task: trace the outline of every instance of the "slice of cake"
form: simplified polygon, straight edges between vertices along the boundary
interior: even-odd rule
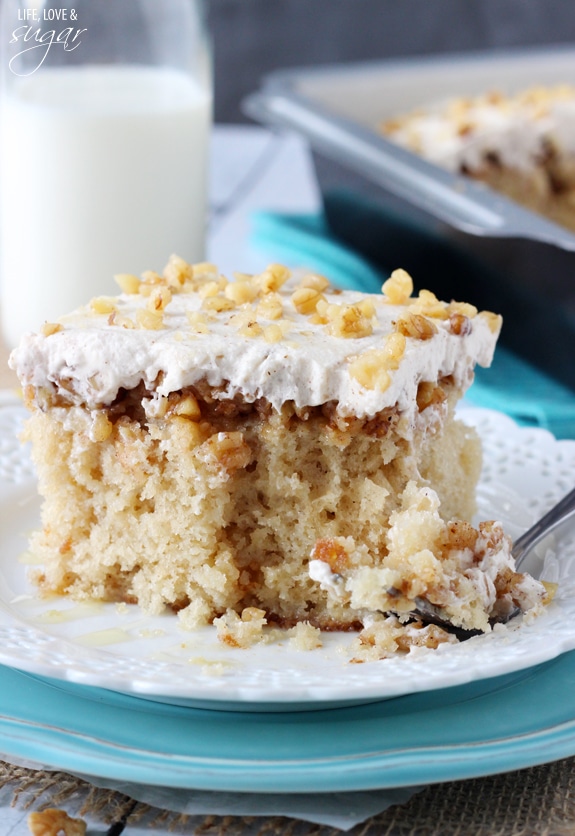
[[[124,291],[119,297],[93,299],[89,305],[25,337],[11,357],[32,414],[27,423],[43,501],[43,529],[32,536],[31,550],[44,564],[34,579],[44,591],[86,598],[139,603],[149,614],[172,608],[189,628],[226,616],[248,632],[264,623],[288,627],[304,623],[323,630],[362,629],[395,614],[394,631],[419,610],[465,629],[487,631],[493,618],[517,608],[528,610],[544,599],[543,585],[514,571],[508,542],[496,522],[471,527],[482,454],[477,434],[454,417],[455,404],[472,381],[474,364],[490,364],[501,323],[499,316],[460,302],[441,302],[428,290],[414,297],[410,275],[396,269],[377,296],[333,289],[325,278],[272,265],[259,275],[238,275],[230,282],[211,264],[189,265],[173,256],[162,274],[117,277]],[[437,643],[438,631],[417,632],[415,643]]]
[[[536,87],[511,96],[495,92],[471,98],[459,97],[400,116],[384,123],[382,129],[388,138],[436,164],[479,180],[528,208],[540,213],[569,228],[575,229],[575,88],[567,85],[553,87]]]

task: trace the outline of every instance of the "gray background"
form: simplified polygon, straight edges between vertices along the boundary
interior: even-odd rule
[[[215,122],[252,122],[241,110],[241,100],[258,87],[263,76],[277,69],[408,56],[491,50],[521,46],[575,43],[575,0],[207,0],[209,25],[213,44],[215,84]],[[382,190],[329,160],[314,154],[316,172],[322,189],[337,186],[359,188],[370,197],[382,199]]]
[[[213,39],[216,87],[215,96],[215,119],[220,122],[247,121],[240,108],[241,99],[256,88],[262,75],[278,68],[396,57],[491,49],[513,46],[575,42],[575,0],[208,0],[210,25]]]

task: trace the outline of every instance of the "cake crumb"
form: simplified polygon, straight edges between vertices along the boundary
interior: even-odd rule
[[[353,655],[350,662],[355,664],[382,660],[399,653],[406,653],[417,648],[435,649],[441,644],[458,642],[456,637],[440,627],[433,624],[424,625],[421,621],[416,620],[405,625],[395,616],[389,616],[384,619],[375,621],[361,631],[353,641],[351,647]]]
[[[296,626],[288,630],[289,644],[297,650],[304,651],[313,650],[323,646],[320,630],[312,625],[308,622],[299,622]]]
[[[70,817],[64,810],[53,808],[48,808],[42,811],[29,813],[27,821],[29,829],[33,836],[85,836],[86,832],[86,824],[84,820]]]
[[[240,617],[235,611],[229,609],[222,617],[214,619],[213,623],[216,627],[216,632],[218,640],[230,647],[239,648],[247,648],[263,640],[263,629],[267,623],[265,611],[254,607],[248,607],[243,610]]]
[[[230,665],[224,662],[220,661],[209,660],[202,657],[193,657],[188,660],[190,665],[196,665],[200,667],[202,675],[208,677],[222,677],[230,669]]]

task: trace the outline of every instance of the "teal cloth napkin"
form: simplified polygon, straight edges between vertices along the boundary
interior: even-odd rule
[[[260,211],[252,215],[251,244],[275,261],[281,261],[294,266],[301,266],[325,274],[336,286],[370,292],[380,292],[382,284],[389,274],[373,265],[332,233],[323,213],[311,214],[286,214]],[[500,344],[490,370],[477,368],[475,380],[466,397],[468,403],[498,410],[509,415],[522,425],[539,427],[549,430],[558,438],[575,438],[575,393]]]

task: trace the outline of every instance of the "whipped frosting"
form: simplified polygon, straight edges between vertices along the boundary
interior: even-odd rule
[[[496,93],[467,99],[460,98],[438,103],[392,120],[383,126],[384,133],[393,141],[415,152],[434,163],[455,172],[464,169],[475,172],[484,165],[486,155],[494,154],[504,167],[528,171],[538,166],[550,147],[563,154],[575,154],[575,88],[564,85],[552,88],[533,88],[515,96],[505,97]]]
[[[471,383],[473,365],[487,366],[491,362],[500,322],[492,315],[471,315],[463,333],[451,333],[449,319],[434,318],[435,335],[425,340],[407,337],[399,365],[390,372],[387,388],[366,388],[351,372],[353,361],[367,353],[381,349],[399,319],[409,308],[409,304],[391,304],[384,295],[325,289],[321,295],[329,305],[352,306],[370,300],[373,304],[369,335],[348,338],[332,334],[327,326],[296,310],[292,298],[299,277],[293,276],[277,291],[283,308],[280,324],[285,334],[276,342],[265,339],[265,327],[278,323],[256,316],[263,332],[256,336],[245,336],[238,327],[236,316],[256,309],[256,302],[238,308],[206,314],[205,334],[190,324],[195,312],[201,312],[204,300],[199,292],[174,293],[162,314],[162,327],[157,330],[111,324],[109,315],[95,313],[90,304],[60,319],[54,333],[27,333],[12,353],[9,361],[24,386],[54,390],[67,401],[93,409],[112,403],[121,389],[129,390],[142,383],[158,398],[203,380],[216,389],[214,396],[222,399],[240,396],[249,403],[263,397],[277,410],[288,400],[300,408],[337,401],[340,414],[370,417],[396,403],[409,419],[415,417],[417,388],[420,381],[436,381],[440,376],[453,375],[456,383],[464,389]],[[117,313],[115,322],[132,321],[148,306],[148,298],[138,293],[124,293],[112,300]]]

